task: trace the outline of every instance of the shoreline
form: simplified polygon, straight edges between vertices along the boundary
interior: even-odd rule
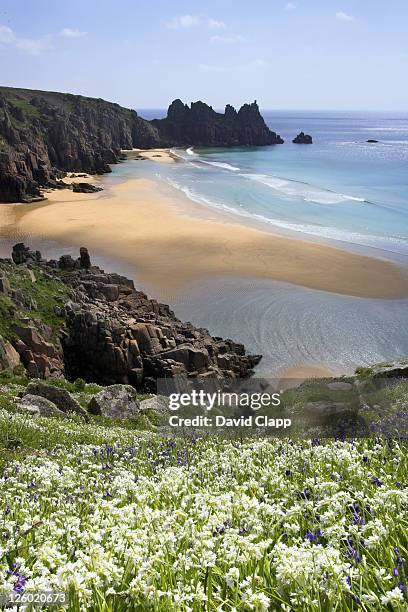
[[[211,210],[211,218],[195,214],[193,203],[178,193],[173,195],[151,179],[137,178],[110,185],[105,183],[105,191],[93,194],[75,193],[69,190],[58,190],[47,192],[45,201],[33,204],[3,204],[0,208],[0,228],[5,235],[25,235],[40,239],[52,239],[66,245],[85,245],[134,267],[136,275],[153,291],[157,288],[170,288],[174,291],[184,291],[190,282],[202,278],[227,276],[275,280],[322,291],[363,298],[396,299],[408,297],[408,274],[405,270],[387,261],[346,251],[331,246],[276,234],[239,223],[220,213]],[[175,163],[173,159],[164,157],[163,163]],[[89,177],[78,180],[89,181]]]

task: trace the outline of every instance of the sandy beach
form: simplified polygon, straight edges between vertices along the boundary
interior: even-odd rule
[[[95,194],[74,193],[68,190],[59,190],[47,193],[47,200],[40,204],[0,206],[0,225],[3,235],[15,235],[57,240],[62,244],[85,245],[112,258],[122,260],[134,268],[136,277],[153,290],[157,288],[167,288],[176,291],[201,277],[244,277],[278,280],[310,288],[352,296],[376,298],[400,298],[408,296],[408,277],[405,271],[386,261],[351,253],[328,246],[275,235],[231,221],[221,213],[208,219],[186,214],[177,207],[177,200],[149,179],[132,179]]]
[[[140,158],[155,161],[162,163],[170,164],[175,163],[176,157],[171,153],[170,149],[162,148],[148,149],[144,149],[134,148],[131,150],[122,150],[122,153],[124,153],[128,159],[136,159]]]

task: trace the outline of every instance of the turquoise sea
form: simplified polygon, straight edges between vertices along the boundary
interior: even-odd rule
[[[302,239],[328,242],[339,247],[369,254],[408,265],[408,113],[294,112],[262,111],[267,123],[285,139],[285,144],[270,147],[225,149],[178,149],[174,151],[185,163],[167,165],[152,161],[130,161],[113,167],[113,174],[102,177],[106,186],[119,179],[151,176],[178,202],[180,193],[201,206],[204,215],[213,215],[215,210],[228,211],[244,224],[255,222],[274,232],[283,232]],[[136,277],[135,282],[154,297],[170,304],[180,318],[208,328],[212,333],[244,342],[248,350],[265,356],[258,367],[259,375],[274,375],[287,368],[302,365],[328,366],[335,373],[352,372],[356,367],[408,355],[408,300],[378,300],[348,297],[300,287],[286,283],[245,278],[211,278],[198,280],[175,296],[143,286]],[[121,262],[113,262],[93,253],[96,262],[107,270],[118,270],[134,276],[135,267],[128,268]],[[293,145],[290,140],[301,130],[313,135],[314,145]],[[51,258],[62,251],[57,244],[30,244]],[[165,116],[165,110],[141,110],[139,115],[149,118]],[[378,143],[368,144],[367,139],[377,139]],[[9,252],[9,245],[4,242],[3,251]],[[78,245],[72,245],[72,252],[76,253]]]
[[[270,147],[225,149],[191,149],[175,152],[187,161],[186,165],[159,171],[160,177],[195,201],[261,221],[275,229],[285,230],[321,239],[341,241],[355,247],[366,246],[385,251],[384,256],[395,257],[408,255],[408,114],[321,112],[263,112],[266,122],[285,139],[285,144]],[[313,145],[295,145],[290,141],[301,130],[310,133],[315,141]],[[367,139],[376,139],[379,143],[367,143]]]
[[[260,222],[267,228],[311,240],[329,242],[340,247],[408,264],[408,113],[314,112],[263,111],[266,123],[286,140],[284,145],[256,148],[175,150],[186,163],[171,165],[143,163],[118,167],[119,173],[151,173],[164,184],[211,209],[226,210],[240,216],[243,223]],[[264,355],[258,373],[273,374],[291,366],[305,364],[316,365],[325,364],[337,372],[351,372],[357,366],[408,355],[408,300],[377,300],[348,297],[303,288],[284,283],[246,279],[209,279],[195,283],[184,296],[171,297],[176,313],[210,329],[214,333],[242,340],[248,348]],[[290,140],[301,130],[313,135],[314,145],[293,145]],[[164,111],[139,111],[146,118],[164,116]],[[379,143],[367,143],[367,139],[376,139]]]

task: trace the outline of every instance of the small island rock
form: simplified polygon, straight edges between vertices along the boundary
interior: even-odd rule
[[[312,136],[306,134],[302,131],[291,141],[295,144],[311,144],[313,143]]]

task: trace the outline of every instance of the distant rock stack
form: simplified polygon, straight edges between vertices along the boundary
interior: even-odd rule
[[[186,145],[223,147],[238,146],[257,146],[279,144],[283,144],[283,139],[277,134],[269,129],[260,112],[256,101],[250,104],[245,104],[237,111],[230,105],[226,105],[224,114],[217,112],[210,106],[200,101],[194,102],[189,106],[178,99],[172,102],[168,109],[167,117],[163,119],[150,121],[152,125],[157,129],[164,146],[188,146]]]
[[[302,131],[291,141],[295,144],[313,144],[312,136],[306,134]]]

